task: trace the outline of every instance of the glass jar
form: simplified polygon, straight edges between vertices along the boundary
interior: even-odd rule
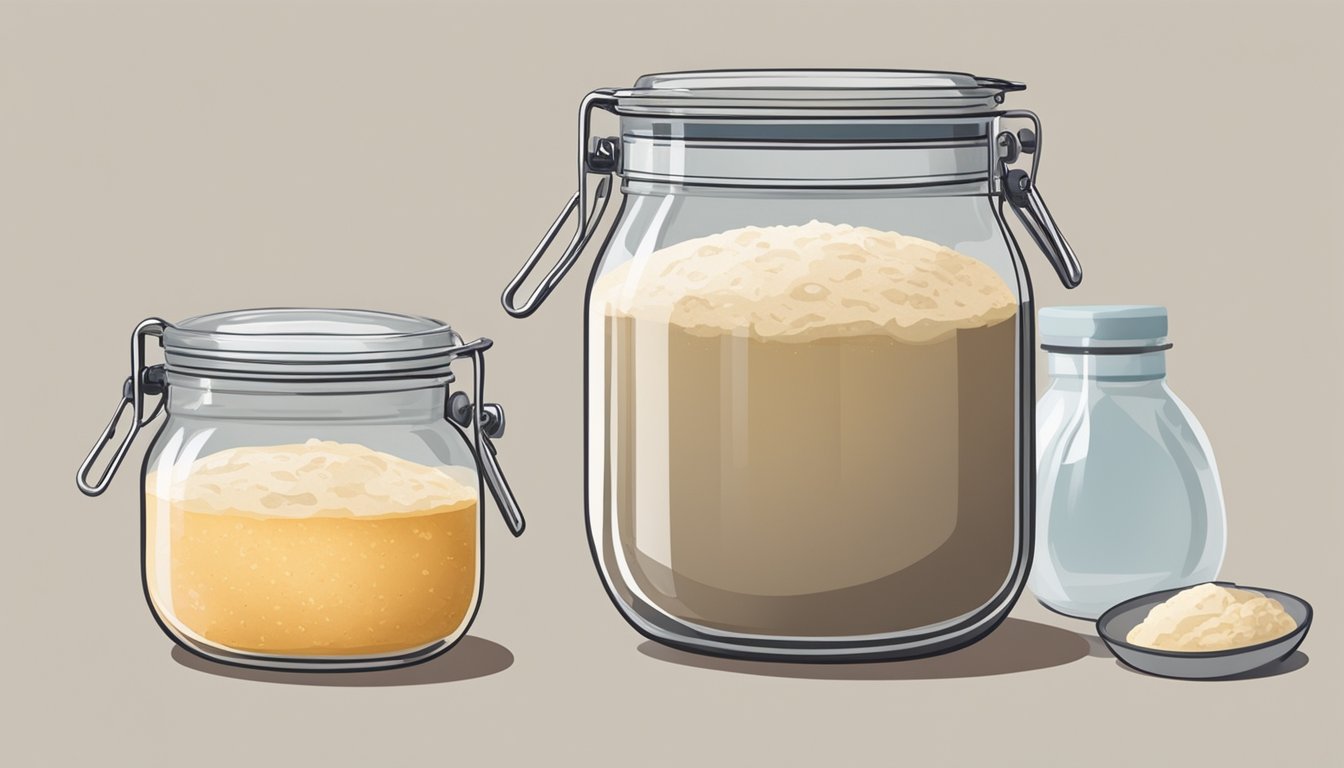
[[[1024,585],[1032,536],[1033,334],[1030,283],[1002,209],[1011,206],[1071,288],[1082,275],[1032,182],[1039,153],[1039,124],[1032,113],[999,111],[1004,94],[1022,85],[956,73],[804,70],[675,73],[642,77],[631,89],[593,91],[580,104],[578,190],[504,293],[505,308],[516,317],[531,315],[574,263],[596,229],[610,196],[611,173],[621,176],[622,205],[589,281],[586,312],[587,519],[590,542],[604,585],[623,616],[642,634],[677,648],[730,656],[792,660],[892,659],[939,653],[976,641],[1003,620]],[[516,294],[568,218],[577,213],[578,227],[563,255],[524,302]],[[619,115],[620,136],[588,140],[595,107]],[[602,176],[589,203],[589,175]],[[1032,171],[1015,166],[1028,153]]]
[[[484,401],[484,339],[467,343],[447,325],[429,318],[349,310],[265,309],[211,314],[172,324],[153,318],[138,325],[132,340],[132,371],[113,419],[78,472],[77,485],[89,496],[104,491],[137,433],[163,410],[167,416],[147,451],[142,470],[142,580],[149,606],[162,629],[184,649],[217,661],[255,667],[320,670],[355,670],[400,666],[425,661],[449,649],[468,629],[480,604],[482,563],[482,474],[516,536],[524,529],[523,519],[494,458],[490,438],[503,434],[503,410]],[[127,409],[131,426],[100,478],[92,480],[93,466]],[[452,361],[465,356],[474,361],[473,393],[453,389]],[[155,337],[164,349],[164,364],[147,366],[144,346]]]
[[[1216,580],[1227,544],[1223,500],[1212,448],[1196,417],[1166,384],[1166,352],[1169,348],[1167,310],[1159,306],[1078,306],[1045,308],[1040,313],[1042,346],[1048,353],[1052,383],[1038,405],[1038,533],[1030,586],[1041,604],[1066,615],[1094,620],[1112,606],[1135,596]]]

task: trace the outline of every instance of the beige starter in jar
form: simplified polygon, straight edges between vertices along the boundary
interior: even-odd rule
[[[933,625],[977,609],[1000,590],[1014,552],[1015,295],[994,269],[949,247],[888,231],[814,221],[802,226],[748,227],[681,242],[621,264],[597,279],[592,289],[592,327],[607,336],[590,346],[606,349],[608,462],[611,474],[606,513],[631,576],[647,601],[674,616],[721,631],[806,636],[862,635]]]
[[[262,654],[354,656],[417,648],[453,634],[467,616],[476,594],[477,496],[473,479],[456,479],[445,472],[355,444],[310,440],[302,444],[233,448],[208,455],[175,472],[182,480],[153,473],[147,474],[145,502],[159,511],[147,516],[147,569],[169,583],[156,585],[156,595],[180,629],[215,645]]]

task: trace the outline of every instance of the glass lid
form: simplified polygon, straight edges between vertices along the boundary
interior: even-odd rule
[[[446,376],[448,364],[459,353],[463,339],[446,324],[427,317],[362,310],[332,309],[273,308],[230,311],[199,316],[164,326],[163,339],[168,372],[206,377],[219,376],[275,378],[284,379],[321,377],[328,378],[433,377]]]
[[[822,116],[851,116],[856,113],[905,114],[912,112],[973,112],[991,110],[1003,101],[1005,93],[1025,89],[1021,83],[954,72],[908,70],[834,69],[761,69],[749,70],[694,71],[651,74],[640,77],[632,88],[609,91],[616,100],[616,112],[624,114],[708,115],[777,113]]]

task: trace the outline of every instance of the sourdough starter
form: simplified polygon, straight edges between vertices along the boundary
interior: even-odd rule
[[[1015,532],[1016,297],[998,274],[983,263],[932,242],[885,231],[815,222],[806,225],[739,229],[679,243],[620,265],[594,282],[591,326],[606,352],[593,374],[606,396],[605,418],[591,427],[605,429],[605,472],[606,560],[620,563],[646,603],[669,615],[713,629],[751,634],[830,637],[884,633],[929,626],[980,608],[997,593],[1011,569]]]
[[[366,655],[413,649],[450,636],[460,626],[475,600],[477,584],[477,495],[475,489],[434,468],[354,444],[311,440],[303,444],[228,449],[202,458],[180,473],[177,483],[151,472],[146,478],[148,565],[156,585],[156,600],[171,600],[169,612],[187,631],[218,645],[249,652],[294,655]]]

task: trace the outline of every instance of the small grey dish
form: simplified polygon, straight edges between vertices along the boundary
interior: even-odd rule
[[[1307,602],[1293,595],[1273,590],[1218,581],[1213,583],[1223,587],[1254,591],[1279,601],[1298,626],[1288,634],[1270,641],[1245,647],[1205,652],[1183,652],[1160,650],[1134,645],[1126,641],[1129,632],[1146,618],[1152,608],[1180,592],[1185,588],[1166,590],[1136,597],[1114,606],[1101,615],[1096,624],[1098,634],[1114,655],[1125,665],[1148,674],[1175,679],[1220,679],[1248,673],[1289,657],[1303,641],[1311,624],[1313,611]]]

